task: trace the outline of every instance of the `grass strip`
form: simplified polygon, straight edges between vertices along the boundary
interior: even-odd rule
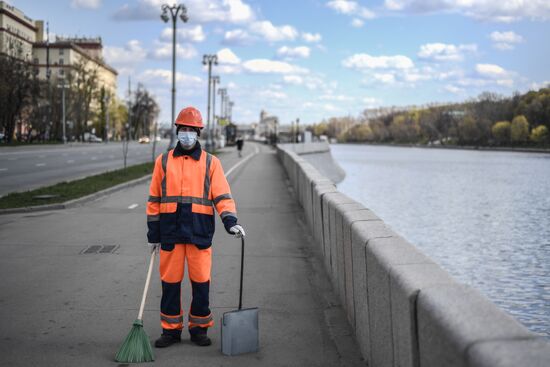
[[[16,208],[61,203],[97,192],[119,184],[139,178],[152,173],[153,169],[153,162],[146,163],[130,166],[125,169],[115,170],[73,181],[67,182],[63,182],[53,185],[29,191],[17,193],[12,193],[0,198],[0,209]],[[53,195],[56,197],[45,199],[37,199],[32,197],[41,195]]]

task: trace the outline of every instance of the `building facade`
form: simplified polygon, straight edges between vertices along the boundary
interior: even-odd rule
[[[83,62],[86,70],[90,72],[96,71],[98,78],[98,85],[105,88],[106,92],[113,96],[116,94],[117,82],[117,71],[105,63],[102,56],[102,43],[101,38],[68,38],[56,37],[56,41],[51,43],[45,42],[38,42],[34,44],[33,51],[33,65],[36,67],[39,79],[44,79],[48,78],[48,72],[52,80],[64,79],[67,73],[75,69],[75,65]]]
[[[37,40],[42,41],[43,27],[43,22],[35,21],[27,17],[22,11],[0,0],[0,53],[28,61],[32,59],[33,45]]]

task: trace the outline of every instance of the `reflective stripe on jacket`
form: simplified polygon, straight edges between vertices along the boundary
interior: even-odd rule
[[[214,230],[214,205],[222,220],[227,231],[237,223],[236,205],[231,195],[230,188],[218,158],[202,150],[199,143],[190,153],[183,153],[180,146],[157,157],[152,178],[147,206],[148,242],[153,243],[173,244],[178,243],[191,243],[200,248],[207,248],[211,246]]]

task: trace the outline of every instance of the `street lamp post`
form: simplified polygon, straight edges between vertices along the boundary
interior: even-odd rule
[[[62,122],[63,140],[63,144],[66,144],[67,140],[66,133],[66,118],[65,99],[65,88],[69,87],[70,86],[64,83],[60,85],[57,87],[62,89]]]
[[[107,144],[109,141],[109,128],[110,130],[109,121],[109,107],[110,97],[108,93],[106,93],[104,97],[105,108],[106,114],[106,133],[105,140]]]
[[[170,144],[168,148],[169,149],[175,145],[175,95],[176,91],[175,82],[176,53],[176,29],[178,13],[181,20],[185,23],[188,21],[187,8],[183,4],[175,5],[170,6],[165,4],[160,7],[163,12],[161,15],[161,18],[166,24],[171,18],[172,22],[172,29],[173,33],[172,42],[172,87],[171,94],[172,92],[171,127]]]
[[[232,109],[234,105],[234,102],[233,101],[229,101],[228,106],[229,107],[228,118],[229,122],[232,123]]]
[[[208,65],[208,82],[207,115],[207,133],[208,133],[206,141],[206,150],[209,151],[211,150],[211,130],[210,117],[211,83],[211,78],[212,64],[217,65],[217,55],[207,54],[203,56],[203,65]]]
[[[217,138],[217,124],[215,112],[216,91],[216,84],[220,84],[220,77],[218,76],[212,76],[212,88],[213,86],[212,95],[212,110],[213,126],[214,134]],[[216,145],[216,142],[214,142],[214,145]]]
[[[299,143],[299,140],[298,142],[300,135],[300,118],[297,118],[296,121],[296,143]]]

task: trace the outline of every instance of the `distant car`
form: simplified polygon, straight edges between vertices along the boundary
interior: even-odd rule
[[[0,133],[0,142],[3,142],[5,137],[5,134],[4,133]]]
[[[90,136],[89,136],[87,141],[91,143],[101,143],[103,140],[95,135],[94,134],[90,134]]]
[[[156,136],[155,141],[160,142],[161,141],[161,137],[160,136]]]
[[[146,144],[150,143],[150,138],[146,136],[142,136],[144,137],[139,138],[138,142],[141,144]]]

